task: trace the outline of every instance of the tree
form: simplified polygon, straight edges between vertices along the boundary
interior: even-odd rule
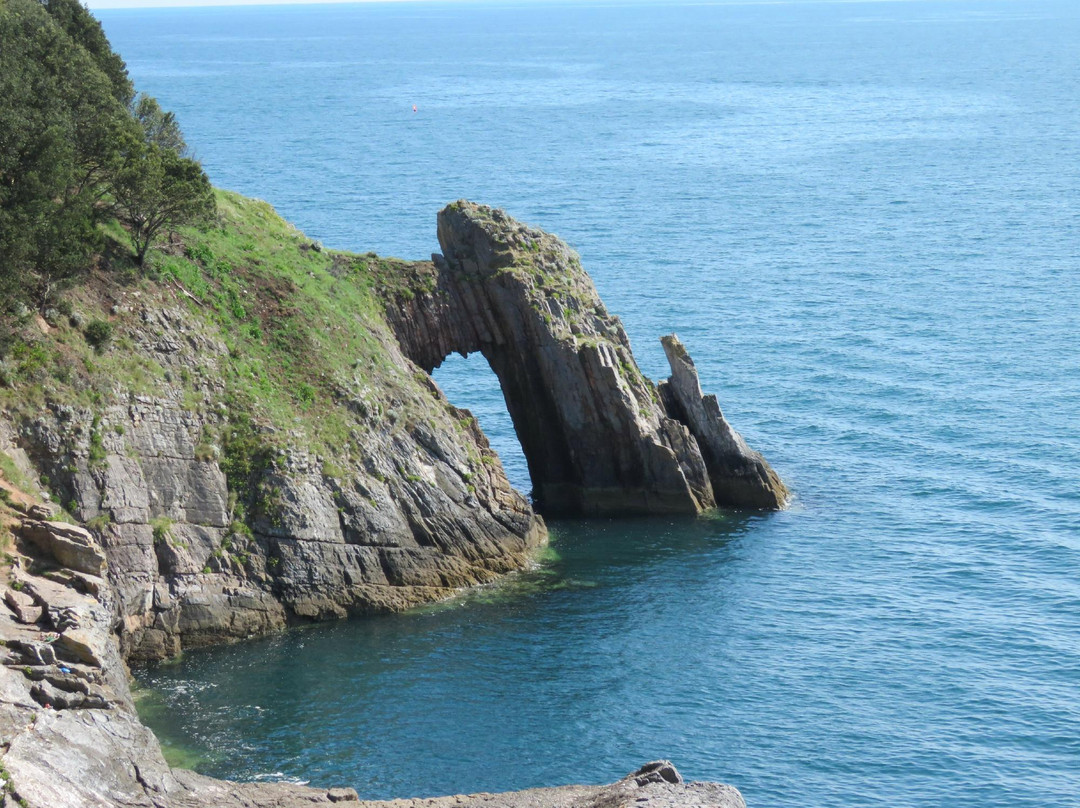
[[[0,0],[0,350],[6,329],[13,334],[14,318],[7,316],[26,305],[43,310],[55,300],[59,290],[89,269],[103,242],[99,224],[114,212],[130,229],[139,262],[143,262],[150,243],[162,228],[189,222],[214,209],[209,183],[198,164],[189,158],[176,118],[147,95],[136,99],[122,59],[112,50],[100,25],[78,0]]]
[[[195,222],[212,216],[215,209],[212,186],[198,163],[156,143],[133,139],[127,144],[125,160],[113,178],[112,189],[115,216],[128,228],[138,264],[143,265],[148,249],[161,230]]]
[[[85,49],[101,71],[109,79],[114,97],[125,107],[130,105],[134,96],[134,89],[127,72],[126,65],[118,54],[113,51],[100,24],[79,0],[43,0],[42,4],[48,13],[73,41]]]
[[[0,5],[0,310],[24,303],[43,310],[57,290],[87,268],[99,242],[96,224],[106,212],[96,204],[105,192],[107,175],[119,155],[117,143],[137,126],[130,113],[117,97],[113,81],[99,67],[96,60],[35,0],[4,0]],[[83,30],[74,23],[91,18],[77,2],[79,13],[69,8],[73,28]],[[103,40],[98,44],[103,60],[111,53],[125,80],[123,65]]]
[[[141,93],[133,108],[134,117],[141,127],[146,141],[171,150],[184,157],[188,156],[187,146],[174,113],[164,111],[155,98]]]

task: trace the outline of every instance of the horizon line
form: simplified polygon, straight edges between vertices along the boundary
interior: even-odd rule
[[[681,0],[671,3],[660,0],[81,0],[90,11],[175,9],[182,8],[272,7],[294,6],[367,5],[414,3],[425,3],[443,5],[460,4],[483,5],[569,5],[616,6],[639,5],[710,6],[846,5],[937,2],[946,3],[1014,3],[1022,0]]]

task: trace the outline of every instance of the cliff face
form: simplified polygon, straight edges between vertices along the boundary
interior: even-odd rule
[[[439,214],[440,257],[413,263],[324,251],[284,223],[264,204],[221,193],[217,227],[181,232],[144,276],[103,267],[71,295],[70,312],[27,319],[21,341],[0,366],[0,540],[10,551],[0,561],[0,787],[7,798],[35,806],[294,806],[359,800],[352,789],[310,789],[278,784],[232,784],[170,769],[133,707],[123,662],[167,658],[185,647],[249,637],[299,621],[403,609],[522,567],[546,538],[545,524],[508,480],[474,418],[448,401],[428,375],[451,351],[483,353],[498,375],[543,507],[553,512],[618,514],[699,511],[717,504],[780,508],[787,491],[762,458],[727,424],[714,397],[702,395],[692,361],[676,338],[664,338],[673,376],[657,387],[640,373],[619,320],[608,314],[574,253],[562,242],[488,208],[458,202]],[[715,784],[684,784],[669,764],[652,764],[610,787],[577,787],[455,798],[423,804],[596,808],[614,804],[744,806],[736,790]]]
[[[498,377],[530,470],[537,504],[544,513],[600,515],[647,513],[696,513],[712,507],[780,508],[788,498],[786,488],[761,455],[752,451],[724,419],[714,396],[703,397],[691,359],[675,337],[664,338],[673,376],[658,387],[640,372],[619,319],[608,313],[576,254],[560,239],[517,222],[500,211],[461,200],[439,213],[438,236],[444,254],[410,268],[412,283],[388,296],[387,316],[406,354],[426,371],[438,366],[451,353],[482,352]]]
[[[365,453],[348,471],[328,470],[322,459],[306,450],[300,433],[259,461],[246,485],[259,495],[246,523],[235,519],[235,496],[207,438],[232,428],[226,408],[184,408],[182,390],[151,396],[127,394],[127,401],[96,409],[56,405],[19,424],[19,442],[79,520],[92,524],[105,550],[123,621],[124,651],[131,658],[161,658],[190,646],[265,633],[294,620],[345,616],[349,612],[396,610],[449,595],[455,588],[483,582],[524,564],[545,535],[543,524],[507,482],[500,464],[470,415],[451,406],[432,383],[416,384],[412,404],[428,417],[406,425],[357,421]],[[163,311],[145,303],[128,313],[135,350],[155,353],[170,346],[162,360],[177,368],[199,364],[211,380],[226,354],[218,346],[184,338],[188,317],[180,310]],[[392,343],[385,344],[389,362],[407,365]],[[159,324],[158,336],[149,336],[149,323]]]
[[[108,576],[116,591],[123,655],[134,660],[163,658],[187,647],[262,634],[294,622],[408,608],[522,567],[547,536],[543,522],[506,479],[500,462],[470,414],[453,406],[429,377],[405,358],[367,290],[373,278],[354,269],[348,256],[318,251],[262,204],[223,194],[220,206],[229,213],[219,233],[194,233],[163,260],[159,280],[121,283],[104,274],[75,293],[75,315],[43,321],[33,348],[55,364],[10,390],[0,427],[47,481],[48,493],[94,533],[108,559]],[[113,343],[97,353],[84,344],[75,321],[107,312]]]

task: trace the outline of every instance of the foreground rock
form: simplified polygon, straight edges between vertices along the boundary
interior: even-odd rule
[[[344,808],[505,808],[618,808],[622,806],[641,808],[745,808],[745,802],[736,788],[718,783],[685,783],[668,761],[656,761],[613,784],[604,786],[571,786],[525,790],[518,792],[490,793],[381,801],[361,800],[355,790],[339,788],[323,791],[277,784],[239,784],[214,781],[184,772],[176,772],[177,779],[188,792],[170,805],[196,808],[209,804],[226,806],[241,805],[253,808],[287,808],[317,804],[340,804]],[[662,769],[664,777],[656,773]]]
[[[751,451],[723,417],[714,397],[703,397],[689,356],[674,336],[665,341],[673,376],[660,390],[640,372],[619,319],[608,313],[576,254],[560,239],[517,222],[501,211],[460,200],[438,214],[438,236],[444,254],[434,256],[433,263],[413,265],[413,283],[390,289],[387,315],[407,355],[425,370],[436,368],[451,353],[482,352],[497,375],[528,464],[537,503],[545,513],[609,515],[644,513],[696,513],[715,506],[780,509],[788,498],[786,488],[761,455]]]
[[[356,790],[347,786],[319,789],[280,783],[231,783],[168,767],[155,736],[139,722],[131,697],[117,639],[112,630],[120,606],[108,580],[48,563],[50,559],[19,556],[0,588],[0,780],[5,806],[20,805],[30,808],[101,808],[106,805],[145,808],[298,808],[302,806],[338,804],[382,808],[502,806],[509,808],[607,808],[620,805],[679,807],[744,808],[737,790],[716,784],[683,784],[674,767],[664,761],[650,764],[612,786],[550,788],[513,793],[362,803]],[[58,522],[54,531],[64,535],[73,527]]]

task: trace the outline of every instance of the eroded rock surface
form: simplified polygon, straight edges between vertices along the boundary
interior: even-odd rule
[[[732,428],[722,413],[715,395],[703,395],[694,362],[676,335],[660,338],[673,374],[659,385],[660,397],[670,415],[686,425],[697,442],[709,474],[715,501],[719,506],[778,509],[783,507],[788,497],[787,488],[761,454],[749,448],[742,436]]]
[[[714,397],[703,398],[690,359],[680,344],[672,365],[671,396],[665,396],[638,368],[620,319],[608,313],[574,251],[556,237],[517,222],[499,210],[459,200],[438,214],[438,235],[443,252],[429,264],[413,264],[411,284],[389,290],[387,314],[406,354],[428,372],[452,353],[482,352],[498,377],[529,467],[537,503],[545,513],[623,515],[639,513],[696,513],[716,505],[751,508],[780,508],[786,500],[786,488],[760,455],[752,451],[723,418]]]
[[[166,658],[188,647],[263,634],[295,622],[408,608],[523,567],[547,534],[527,499],[510,487],[500,462],[471,414],[452,405],[427,374],[451,352],[484,354],[499,379],[531,473],[537,507],[551,514],[618,515],[697,512],[714,507],[782,508],[788,492],[774,471],[726,422],[714,397],[702,395],[691,359],[674,337],[665,341],[673,376],[658,387],[640,372],[619,319],[608,313],[575,253],[562,241],[484,206],[459,201],[438,214],[438,236],[443,252],[428,263],[391,262],[374,286],[386,314],[366,320],[373,355],[333,381],[335,414],[346,419],[331,458],[311,450],[309,434],[260,417],[255,406],[238,410],[227,383],[237,364],[216,327],[197,307],[179,307],[172,289],[129,298],[113,323],[132,358],[162,374],[150,396],[123,379],[95,406],[55,402],[0,423],[0,441],[36,475],[43,472],[52,496],[90,529],[48,530],[49,508],[25,515],[22,532],[69,567],[110,579],[118,595],[123,653],[132,660]],[[86,551],[91,534],[101,546],[99,556]],[[348,258],[333,269],[348,278]]]
[[[0,588],[0,787],[5,803],[33,808],[96,808],[120,806],[135,808],[288,808],[337,804],[362,808],[480,807],[531,808],[604,808],[625,805],[683,808],[745,808],[739,793],[731,787],[705,783],[686,784],[667,760],[650,763],[617,783],[599,787],[575,786],[518,792],[382,802],[361,801],[359,790],[348,786],[313,788],[283,783],[231,783],[168,767],[154,734],[140,723],[131,697],[114,624],[120,612],[118,598],[109,581],[50,562],[49,558],[17,555]],[[67,533],[73,526],[56,523],[57,533]],[[36,609],[31,622],[23,610],[31,604]]]
[[[21,534],[68,567],[108,578],[116,590],[124,655],[134,661],[175,656],[181,649],[264,634],[296,622],[399,610],[444,597],[526,565],[546,537],[546,528],[527,500],[510,486],[500,462],[471,414],[452,405],[428,376],[410,364],[387,329],[376,335],[399,383],[375,389],[364,375],[340,383],[340,405],[353,421],[350,442],[333,464],[308,450],[303,432],[287,434],[256,422],[252,442],[261,454],[242,458],[252,467],[249,476],[229,481],[221,464],[238,415],[224,405],[192,407],[192,386],[205,402],[225,398],[220,380],[231,361],[224,346],[206,336],[206,326],[190,312],[143,299],[126,315],[131,349],[163,363],[176,385],[164,395],[146,396],[117,384],[112,403],[95,408],[53,403],[33,416],[7,422],[0,413],[0,439],[35,478],[42,472],[54,497],[90,528],[53,526],[44,507],[22,521]]]

